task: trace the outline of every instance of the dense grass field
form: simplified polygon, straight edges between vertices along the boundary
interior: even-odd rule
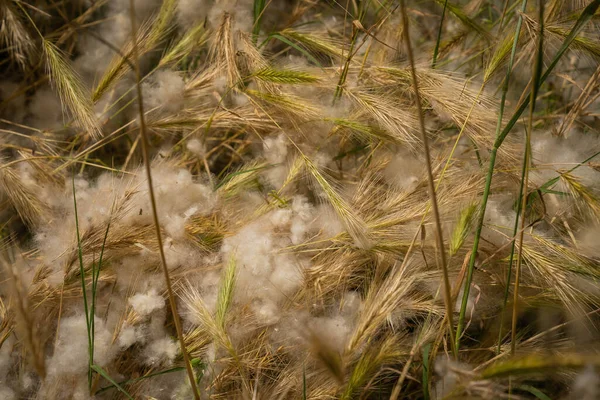
[[[600,399],[600,111],[600,0],[0,0],[0,399],[567,399]]]

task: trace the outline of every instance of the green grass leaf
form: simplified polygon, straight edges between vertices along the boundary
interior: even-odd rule
[[[133,397],[126,391],[115,381],[110,377],[106,371],[99,366],[95,364],[91,364],[91,369],[92,369],[102,376],[102,377],[108,381],[129,399],[133,400]]]
[[[312,55],[305,49],[294,43],[285,37],[279,34],[271,34],[267,40],[273,38],[271,39],[276,39],[286,44],[300,52],[309,60],[319,67],[324,68],[320,62]]]

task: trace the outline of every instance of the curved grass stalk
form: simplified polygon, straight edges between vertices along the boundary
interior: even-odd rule
[[[140,71],[137,44],[137,39],[134,0],[130,0],[130,13],[132,32],[132,51],[136,82],[140,123],[140,130],[145,167],[147,176],[152,213],[156,234],[161,263],[165,278],[170,307],[180,347],[186,368],[189,380],[195,400],[200,400],[200,394],[196,382],[195,376],[185,344],[181,322],[177,311],[177,307],[164,252],[163,244],[159,222],[151,172],[149,153],[149,142],[146,131],[142,92],[140,81]]]
[[[448,268],[443,237],[439,210],[436,196],[436,192],[431,165],[431,159],[425,125],[418,85],[418,81],[410,39],[408,24],[408,19],[405,7],[404,0],[400,0],[401,13],[404,28],[403,30],[407,53],[410,65],[412,80],[414,86],[415,102],[417,106],[420,127],[424,150],[425,162],[427,170],[428,182],[430,199],[434,217],[436,229],[435,233],[439,255],[438,264],[443,273],[444,285],[444,296],[451,343],[455,343],[453,335],[453,314],[451,290],[448,274]],[[452,345],[452,350],[455,357],[457,356],[457,346]]]

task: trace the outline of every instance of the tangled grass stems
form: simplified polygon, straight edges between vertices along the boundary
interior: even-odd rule
[[[500,147],[522,114],[529,104],[530,98],[528,95],[521,103],[505,127],[497,137],[492,148],[490,153],[488,171],[481,204],[481,210],[475,233],[473,248],[469,262],[457,328],[456,334],[457,346],[462,333],[466,311],[477,253],[485,216],[485,211],[491,187],[497,152]],[[539,86],[544,83],[578,34],[592,17],[600,6],[600,0],[596,0],[591,2],[582,12],[544,73],[539,80]]]

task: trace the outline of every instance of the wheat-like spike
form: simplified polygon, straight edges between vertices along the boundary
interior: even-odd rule
[[[0,188],[4,193],[22,220],[30,226],[35,226],[43,216],[47,209],[46,205],[31,189],[24,185],[16,171],[10,167],[4,166],[0,166]]]
[[[78,123],[92,138],[97,139],[101,137],[101,129],[99,125],[93,109],[93,105],[90,99],[90,95],[78,75],[73,69],[65,57],[58,48],[48,40],[44,39],[43,45],[48,71],[51,81],[54,85],[59,96],[64,110],[70,111],[74,118]]]
[[[383,342],[376,341],[372,343],[364,350],[356,363],[353,367],[344,390],[339,399],[349,400],[354,398],[367,383],[381,373],[385,364],[395,362],[404,355],[400,352],[398,344],[403,337],[388,336]],[[376,388],[369,389],[376,391]]]
[[[213,113],[205,108],[199,110],[193,109],[188,109],[181,113],[176,115],[171,115],[161,118],[149,121],[148,126],[160,133],[168,134],[178,129],[187,132],[196,130],[200,126],[204,127],[210,122],[210,129],[234,129],[249,128],[261,131],[277,128],[273,120],[255,112],[253,108],[247,107],[232,110],[220,110]]]
[[[236,54],[232,29],[233,18],[230,13],[225,12],[222,16],[220,24],[214,35],[212,45],[209,50],[209,62],[215,66],[220,72],[226,76],[228,88],[232,88],[240,82],[241,76],[236,63]]]
[[[227,313],[232,303],[236,277],[236,270],[237,266],[235,257],[231,256],[223,272],[222,279],[217,298],[217,302],[215,316],[215,322],[224,330]]]
[[[365,90],[350,90],[345,92],[348,96],[356,105],[358,109],[367,114],[378,124],[380,128],[386,131],[393,137],[395,141],[412,147],[416,147],[418,142],[417,131],[416,132],[417,122],[413,113],[408,110],[408,106],[399,102],[397,99],[393,99],[391,95],[370,92]]]
[[[32,39],[12,4],[12,2],[7,0],[2,0],[0,3],[0,43],[5,44],[8,51],[11,56],[12,60],[16,62],[23,70],[34,61],[35,50],[35,43]]]
[[[320,113],[318,109],[304,100],[303,98],[289,94],[275,94],[247,89],[246,94],[255,98],[263,101],[279,109],[283,112],[287,112],[302,118],[309,119],[317,119]]]
[[[564,173],[560,175],[561,181],[565,184],[574,201],[576,206],[583,214],[591,216],[597,220],[600,220],[600,201],[596,195],[586,186],[579,181],[572,173]]]
[[[188,285],[187,287],[184,287],[180,295],[189,312],[193,313],[195,317],[202,321],[202,327],[208,334],[213,341],[226,350],[233,357],[237,357],[237,353],[227,333],[223,324],[216,319],[209,311],[197,290]]]
[[[489,32],[479,24],[467,15],[461,7],[449,1],[441,0],[434,0],[439,4],[443,6],[446,2],[446,6],[449,12],[457,18],[463,24],[470,29],[478,33],[482,37],[486,39],[490,38]]]
[[[461,211],[459,219],[454,229],[450,238],[450,248],[449,252],[450,256],[455,256],[464,243],[475,220],[476,214],[478,208],[476,203],[471,203]]]
[[[361,122],[353,119],[339,118],[327,118],[324,120],[336,124],[336,132],[343,128],[351,131],[354,136],[363,141],[371,142],[380,140],[400,144],[401,142],[398,138],[387,131]]]
[[[508,36],[504,37],[500,43],[496,46],[494,51],[491,56],[486,66],[484,73],[483,81],[487,83],[494,74],[503,64],[504,62],[510,54],[514,40],[515,33],[511,31]]]
[[[341,49],[341,45],[334,40],[312,33],[290,29],[286,29],[280,32],[281,35],[290,39],[293,39],[309,48],[323,53],[333,57],[339,58],[343,58],[343,52]]]
[[[38,375],[43,379],[46,377],[46,371],[45,358],[43,350],[43,345],[39,337],[34,319],[34,314],[30,307],[28,293],[23,284],[19,276],[11,262],[1,258],[0,261],[9,274],[11,287],[14,293],[15,312],[16,326],[16,330],[29,354],[32,363]]]
[[[313,162],[309,158],[302,154],[301,156],[305,164],[308,171],[318,184],[334,209],[336,213],[343,223],[348,233],[352,238],[356,246],[362,249],[369,249],[372,245],[369,236],[367,227],[364,221],[357,215],[353,211],[350,207],[321,173]]]
[[[281,84],[303,84],[314,83],[320,81],[319,77],[303,71],[287,70],[283,70],[267,67],[252,74],[252,76],[263,81]]]
[[[171,23],[176,11],[177,0],[164,0],[160,9],[156,17],[147,21],[140,26],[137,33],[136,42],[137,50],[140,57],[152,50],[158,44],[163,40],[173,27]],[[132,59],[134,48],[134,44],[133,40],[128,40],[120,50],[119,54],[115,54],[109,65],[92,93],[92,101],[95,103],[118,81],[128,72],[132,69]]]
[[[174,64],[190,54],[194,49],[201,48],[208,40],[210,36],[210,32],[205,28],[204,21],[187,31],[173,46],[169,48],[159,62],[159,67],[163,67],[170,64]]]

